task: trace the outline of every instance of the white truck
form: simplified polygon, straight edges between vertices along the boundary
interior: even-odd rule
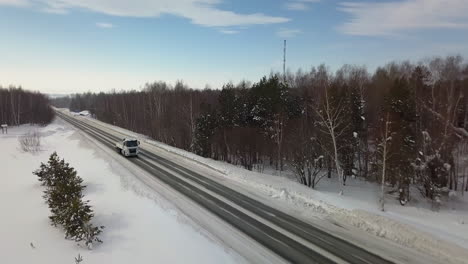
[[[139,152],[139,147],[140,143],[137,139],[131,138],[125,138],[120,141],[116,142],[116,146],[115,146],[118,152],[120,152],[123,156],[127,157],[132,156],[138,156]]]

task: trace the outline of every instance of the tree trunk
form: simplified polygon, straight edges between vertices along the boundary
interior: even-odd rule
[[[308,161],[306,161],[307,170],[308,184],[307,186],[310,187],[314,188],[315,186],[314,187],[314,182],[312,180],[311,169],[310,162]]]
[[[338,156],[338,149],[334,131],[332,128],[331,133],[332,140],[334,152],[334,160],[340,185],[343,186],[344,184],[343,170],[342,169],[339,163]],[[340,190],[341,192],[343,191],[341,190]]]
[[[466,169],[464,169],[463,178],[464,182],[463,180],[464,184],[464,191],[467,192],[468,192],[468,178],[464,175],[466,175]],[[463,194],[463,188],[462,190],[462,196]],[[466,180],[464,179],[467,178]]]
[[[10,99],[11,111],[11,115],[12,119],[11,122],[14,126],[15,125],[17,120],[16,118],[15,105],[13,97],[14,93],[13,91],[11,92],[10,93]]]
[[[226,161],[229,163],[231,163],[230,156],[230,149],[227,139],[226,133],[226,129],[223,129],[223,137],[224,143],[226,150]]]
[[[387,149],[387,143],[389,124],[389,114],[387,113],[385,125],[385,129],[383,139],[383,150],[382,157],[383,155],[382,163],[383,161],[382,168],[382,172],[381,191],[381,211],[384,211],[385,201],[385,183],[386,169]]]
[[[20,125],[21,123],[21,117],[20,119],[21,111],[21,92],[18,93],[17,109],[17,124]]]

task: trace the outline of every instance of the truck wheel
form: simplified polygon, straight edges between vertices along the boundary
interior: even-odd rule
[[[126,156],[124,150],[122,148],[121,151],[120,151],[123,156]]]

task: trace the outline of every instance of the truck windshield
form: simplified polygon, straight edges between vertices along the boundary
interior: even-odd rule
[[[136,140],[134,141],[126,141],[126,143],[125,143],[127,147],[136,147],[138,146],[138,142]]]

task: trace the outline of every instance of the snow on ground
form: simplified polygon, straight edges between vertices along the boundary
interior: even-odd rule
[[[173,160],[178,158],[179,162],[200,165],[213,171],[212,176],[219,179],[233,188],[255,197],[266,203],[296,216],[306,221],[317,223],[316,219],[322,219],[340,226],[362,231],[396,243],[406,248],[414,249],[441,262],[456,263],[468,263],[468,192],[463,198],[460,193],[447,199],[439,211],[432,210],[430,204],[418,195],[417,191],[412,191],[412,201],[407,206],[401,206],[395,197],[386,196],[386,212],[380,212],[378,203],[380,186],[359,179],[349,178],[344,189],[344,195],[339,195],[339,186],[336,180],[324,178],[314,190],[301,185],[294,181],[292,173],[285,172],[280,177],[272,170],[261,173],[249,171],[230,164],[201,157],[189,152],[172,147],[150,139],[142,135],[89,118],[82,119],[118,132],[140,138],[145,146],[153,146],[166,152]]]
[[[223,245],[172,206],[172,204],[140,182],[125,168],[116,161],[104,154],[90,141],[58,119],[49,126],[40,128],[33,126],[10,127],[7,135],[0,135],[1,150],[0,155],[1,174],[0,209],[2,216],[0,227],[0,263],[73,263],[76,256],[81,253],[86,264],[99,263],[231,263],[246,262],[243,258]],[[43,188],[32,173],[54,150],[75,168],[87,187],[84,193],[95,211],[94,224],[106,226],[101,237],[104,243],[95,245],[94,250],[90,251],[70,240],[65,240],[63,231],[50,225],[48,220],[49,210],[42,197]],[[31,130],[38,131],[42,136],[42,146],[40,151],[34,154],[21,152],[17,138]]]

